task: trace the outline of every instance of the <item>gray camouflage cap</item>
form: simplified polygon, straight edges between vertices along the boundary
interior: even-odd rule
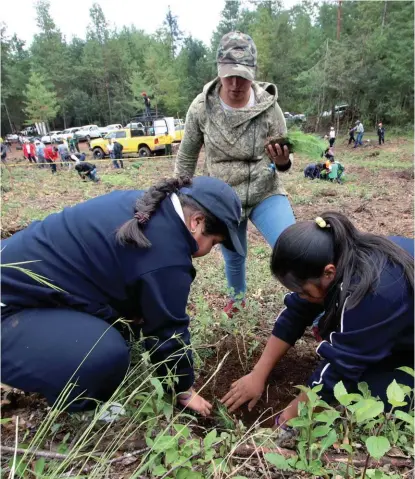
[[[255,79],[256,68],[257,64],[257,51],[256,46],[252,38],[248,35],[238,31],[234,31],[224,35],[220,41],[217,53],[218,73],[219,77],[239,76],[251,81]]]

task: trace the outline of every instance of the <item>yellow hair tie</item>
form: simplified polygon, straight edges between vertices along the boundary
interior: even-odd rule
[[[328,228],[331,226],[329,225],[328,225],[324,219],[320,217],[316,217],[315,220],[316,223],[320,228],[325,229],[323,228]]]

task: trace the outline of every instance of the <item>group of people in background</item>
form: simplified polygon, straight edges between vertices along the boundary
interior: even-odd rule
[[[85,153],[80,153],[78,142],[76,138],[71,138],[68,140],[61,140],[56,144],[45,145],[41,140],[25,140],[22,146],[23,156],[31,163],[37,163],[42,168],[49,165],[53,174],[57,173],[57,164],[60,159],[60,168],[68,167],[70,170],[75,164],[75,169],[83,180],[89,180],[95,182],[99,182],[96,166],[85,161],[86,157]]]
[[[337,161],[335,161],[333,148],[329,147],[321,154],[326,160],[325,162],[313,163],[308,164],[304,170],[304,177],[312,180],[317,179],[329,181],[338,183],[342,183],[344,174],[345,168],[343,164]]]

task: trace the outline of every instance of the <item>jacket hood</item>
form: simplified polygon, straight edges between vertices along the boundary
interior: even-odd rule
[[[230,126],[234,128],[259,115],[273,106],[278,98],[278,90],[276,85],[266,82],[257,82],[252,82],[252,87],[254,91],[256,103],[253,107],[236,109],[228,119]],[[214,115],[219,107],[221,111],[222,109],[219,99],[220,80],[219,76],[212,81],[205,85],[203,89],[203,95],[207,111]]]

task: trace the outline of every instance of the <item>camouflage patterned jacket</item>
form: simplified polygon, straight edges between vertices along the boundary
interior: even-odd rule
[[[202,93],[198,95],[189,108],[186,119],[184,137],[179,149],[175,166],[175,175],[194,175],[199,153],[204,143],[205,149],[207,174],[223,180],[234,188],[241,200],[245,215],[249,215],[251,209],[267,197],[277,194],[286,195],[277,171],[270,166],[270,161],[264,150],[267,137],[283,135],[287,132],[285,119],[277,102],[277,87],[271,83],[252,82],[256,103],[253,107],[240,109],[233,111],[224,111],[221,105],[219,96],[220,80],[217,78],[205,86]]]

